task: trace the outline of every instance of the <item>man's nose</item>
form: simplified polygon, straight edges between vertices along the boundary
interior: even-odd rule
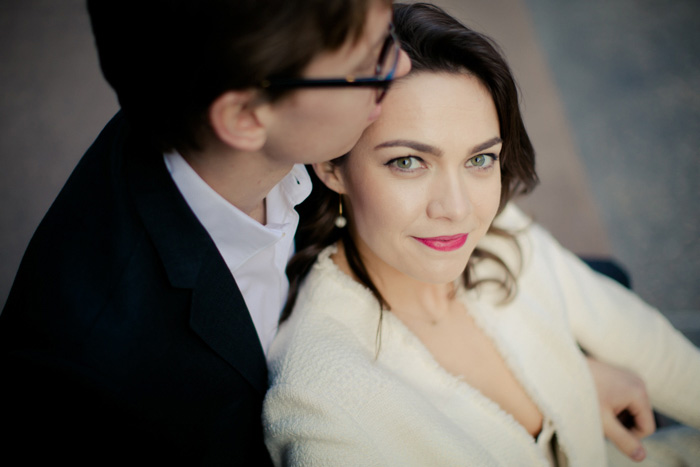
[[[410,59],[407,54],[404,50],[400,50],[399,53],[398,61],[395,74],[395,79],[407,75],[411,68],[411,63]]]

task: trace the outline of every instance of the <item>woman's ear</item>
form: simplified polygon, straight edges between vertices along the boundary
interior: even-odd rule
[[[312,164],[313,169],[320,180],[331,190],[339,194],[345,194],[346,192],[343,179],[340,168],[337,164],[333,164],[331,161]]]
[[[244,151],[257,151],[264,145],[266,138],[266,130],[257,115],[256,95],[255,91],[247,90],[231,90],[222,94],[210,105],[208,115],[210,124],[216,136],[222,141],[233,148]]]

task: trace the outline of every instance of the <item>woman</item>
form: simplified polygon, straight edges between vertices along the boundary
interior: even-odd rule
[[[488,39],[464,27],[434,6],[416,4],[395,6],[395,27],[412,62],[412,73],[397,82],[383,105],[383,113],[346,157],[313,166],[318,179],[303,212],[298,253],[288,269],[293,289],[286,315],[269,353],[271,385],[265,404],[266,442],[276,463],[298,465],[606,465],[604,440],[593,381],[578,344],[597,358],[641,374],[657,407],[682,422],[699,427],[700,353],[659,314],[622,287],[595,274],[508,202],[515,194],[528,191],[535,185],[534,154],[520,117],[516,89],[508,67]]]

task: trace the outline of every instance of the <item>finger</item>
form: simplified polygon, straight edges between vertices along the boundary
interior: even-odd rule
[[[633,414],[629,410],[625,409],[617,415],[617,418],[622,425],[628,430],[634,428],[636,425],[636,421]]]
[[[631,427],[631,433],[639,439],[646,437],[654,433],[656,426],[652,410],[643,410],[636,413],[631,412],[634,419],[634,426]]]
[[[644,388],[641,388],[626,408],[618,417],[623,414],[627,414],[627,426],[636,437],[641,438],[651,435],[656,429],[652,406]]]
[[[633,460],[640,461],[644,459],[646,454],[640,440],[622,425],[618,419],[611,414],[603,414],[603,423],[604,431],[609,440],[624,454]]]

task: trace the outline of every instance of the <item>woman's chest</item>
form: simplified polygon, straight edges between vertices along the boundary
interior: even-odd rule
[[[492,401],[509,414],[533,437],[541,431],[543,417],[541,411],[519,381],[491,337],[486,334],[464,307],[458,304],[455,311],[444,316],[440,321],[434,322],[419,321],[399,316],[410,331],[417,337],[439,366],[452,376],[464,382]]]
[[[384,334],[380,357],[410,390],[422,397],[438,412],[467,436],[472,436],[485,446],[492,446],[495,452],[506,447],[499,442],[504,440],[537,449],[532,435],[539,431],[545,418],[554,423],[561,446],[570,458],[586,451],[589,459],[596,458],[603,446],[595,392],[584,358],[568,330],[564,319],[528,309],[526,303],[515,303],[511,307],[470,309],[471,322],[451,322],[446,331],[438,332],[411,329],[393,317],[384,322],[388,332]],[[504,434],[495,438],[486,434],[495,432]],[[475,426],[475,420],[485,420],[481,426]]]

